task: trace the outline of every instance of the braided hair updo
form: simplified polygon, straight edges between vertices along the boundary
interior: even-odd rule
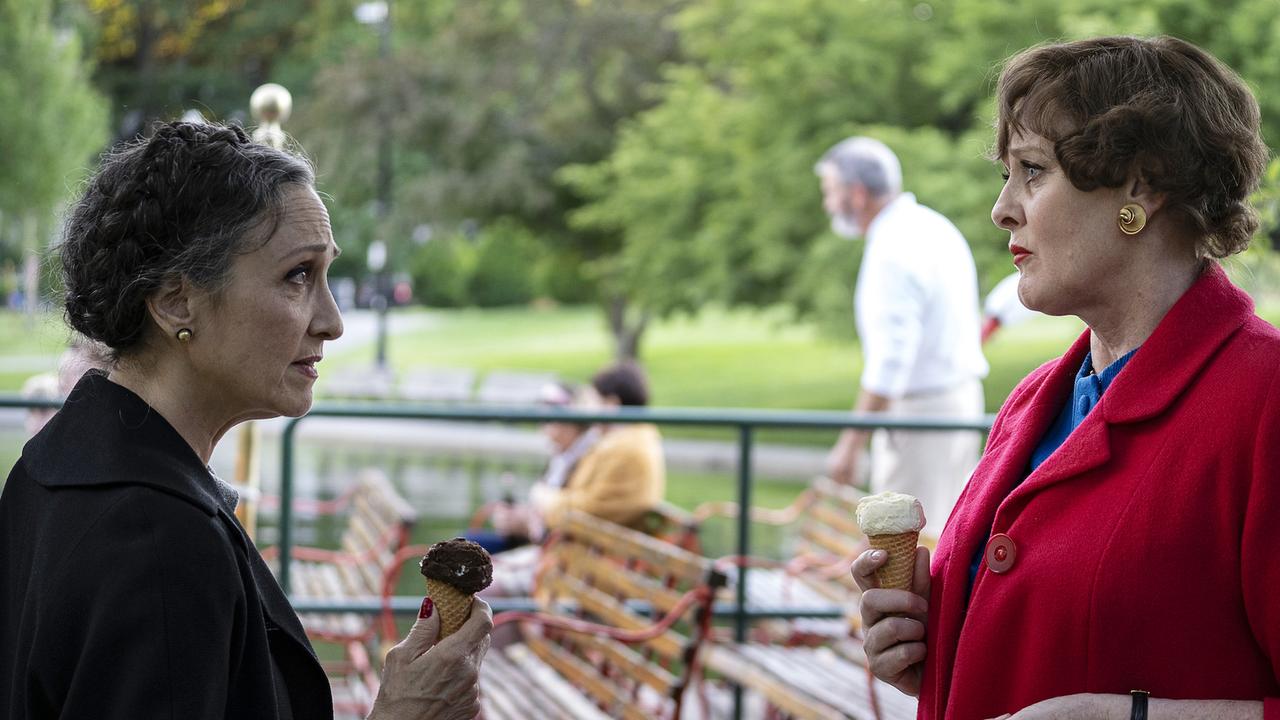
[[[244,251],[251,238],[269,239],[278,220],[281,199],[291,185],[313,186],[313,167],[301,157],[254,142],[238,127],[177,121],[160,126],[150,139],[136,141],[108,154],[67,219],[60,248],[67,322],[77,331],[110,347],[117,358],[139,345],[149,320],[145,300],[168,279],[182,276],[198,286],[215,292],[225,286],[233,255]]]

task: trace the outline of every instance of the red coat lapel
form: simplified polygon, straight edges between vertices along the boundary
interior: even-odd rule
[[[1247,295],[1231,285],[1221,267],[1214,262],[1173,306],[1108,389],[1097,407],[1052,455],[1011,494],[1000,508],[1002,514],[1019,512],[1021,503],[1029,496],[1055,484],[1079,476],[1106,463],[1111,457],[1108,426],[1144,420],[1160,414],[1183,393],[1224,342],[1252,316],[1253,303]],[[1060,362],[1037,394],[1060,399],[1049,414],[1056,415],[1073,384],[1067,373],[1074,373],[1081,365],[1091,335],[1086,330]],[[1029,454],[1047,429],[1042,406],[1039,413],[1030,413],[1027,424],[1021,427],[1022,447]]]
[[[933,666],[925,674],[920,698],[932,697],[932,702],[922,702],[920,708],[933,707],[935,715],[921,714],[922,718],[940,718],[950,692],[951,669],[956,656],[962,624],[968,602],[969,570],[972,558],[987,539],[1000,504],[1024,478],[1033,450],[1071,394],[1073,377],[1089,347],[1089,334],[1086,330],[1063,357],[1047,363],[1036,370],[1016,388],[1001,409],[987,447],[971,481],[967,484],[940,538],[939,551],[932,568],[933,580],[930,601],[931,624],[928,628],[928,662]]]

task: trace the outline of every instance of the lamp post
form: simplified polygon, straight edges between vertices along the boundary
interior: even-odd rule
[[[377,110],[379,122],[378,167],[376,214],[377,220],[377,237],[370,246],[368,254],[368,266],[374,278],[376,288],[370,302],[377,313],[376,369],[381,372],[387,372],[388,311],[390,304],[390,284],[386,271],[393,176],[392,163],[390,107],[384,95],[380,97]],[[391,0],[374,0],[362,3],[355,8],[355,19],[362,24],[376,26],[379,36],[379,55],[381,70],[385,73],[390,66]]]
[[[258,123],[252,134],[252,140],[279,149],[283,148],[286,141],[286,136],[281,125],[290,118],[292,107],[291,93],[281,85],[274,83],[260,85],[252,94],[250,100],[250,111],[252,116]]]
[[[377,312],[376,367],[379,372],[384,372],[387,368],[386,361],[388,294],[385,285],[385,270],[387,258],[387,250],[385,242],[379,239],[370,244],[367,254],[367,266],[375,279],[375,291],[370,300],[372,306]]]

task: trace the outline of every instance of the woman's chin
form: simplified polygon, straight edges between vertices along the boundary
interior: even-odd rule
[[[1059,303],[1055,302],[1054,294],[1045,292],[1043,288],[1030,281],[1024,273],[1020,279],[1018,286],[1018,297],[1021,304],[1029,310],[1047,315],[1059,315],[1070,314],[1058,307]]]
[[[1048,316],[1058,317],[1079,315],[1079,304],[1073,301],[1069,294],[1038,292],[1032,289],[1024,291],[1020,285],[1019,299],[1027,309]]]
[[[1017,288],[1017,293],[1019,301],[1023,306],[1030,310],[1038,312],[1043,312],[1037,301],[1037,296],[1032,287],[1025,274],[1021,274]]]
[[[277,414],[282,416],[294,418],[303,416],[309,412],[313,405],[313,395],[309,387],[303,396],[293,397],[289,398],[290,401]]]
[[[309,412],[313,404],[313,397],[309,388],[304,395],[296,392],[280,397],[273,398],[271,403],[265,404],[263,408],[254,411],[248,419],[258,420],[280,417],[288,417],[293,418],[300,417]]]
[[[270,409],[260,409],[244,413],[236,418],[236,424],[250,421],[265,420],[280,417],[283,413]]]

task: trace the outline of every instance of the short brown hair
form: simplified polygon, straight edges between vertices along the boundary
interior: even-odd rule
[[[998,81],[997,158],[1006,157],[1011,133],[1028,131],[1049,139],[1067,178],[1081,191],[1121,186],[1131,177],[1139,177],[1168,198],[1166,207],[1185,216],[1197,232],[1197,251],[1203,256],[1224,257],[1245,250],[1259,222],[1247,198],[1258,186],[1269,156],[1259,134],[1260,114],[1255,97],[1235,72],[1202,49],[1176,38],[1163,36],[1154,38],[1111,37],[1036,46],[1009,59]]]
[[[650,400],[647,380],[645,374],[638,364],[633,361],[621,361],[598,372],[592,379],[592,386],[602,398],[617,397],[622,406],[646,406]]]

